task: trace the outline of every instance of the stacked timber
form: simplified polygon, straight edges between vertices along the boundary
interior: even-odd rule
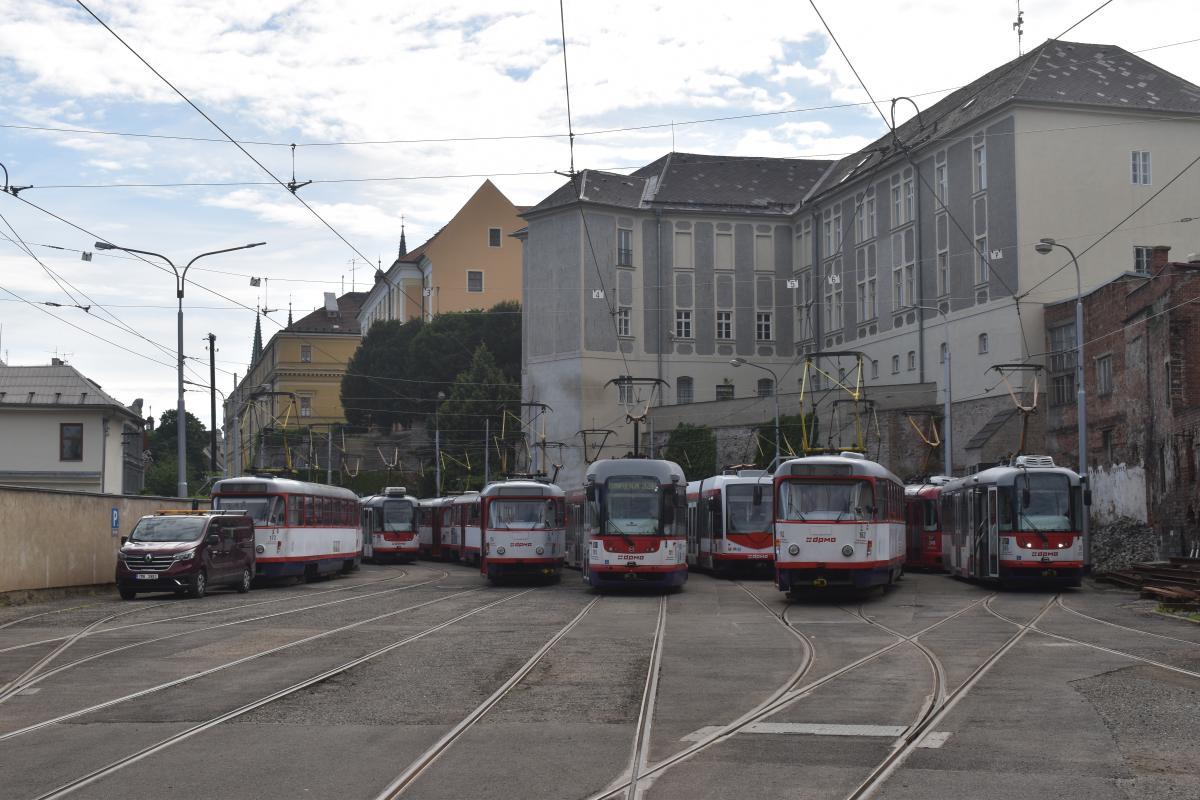
[[[1200,558],[1172,558],[1165,562],[1159,561],[1138,563],[1128,569],[1111,571],[1097,577],[1108,581],[1139,590],[1143,597],[1149,597],[1173,604],[1183,604],[1200,603]]]

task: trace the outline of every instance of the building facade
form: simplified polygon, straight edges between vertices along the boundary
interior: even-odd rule
[[[0,366],[0,483],[19,486],[74,490],[113,494],[138,494],[144,485],[142,400],[127,407],[103,391],[100,386],[57,357],[49,366]]]
[[[762,370],[729,365],[735,355],[772,370],[789,390],[798,378],[797,358],[832,350],[862,352],[867,393],[929,382],[954,399],[952,461],[959,472],[995,453],[1015,450],[1019,427],[1012,399],[992,366],[1009,363],[1044,363],[1042,306],[1075,292],[1070,258],[1038,255],[1033,246],[1047,236],[1076,249],[1084,286],[1094,286],[1147,260],[1146,227],[1189,217],[1200,186],[1200,174],[1188,173],[1167,185],[1191,160],[1200,114],[1200,89],[1115,46],[1050,41],[951,94],[860,152],[835,163],[763,158],[761,175],[724,175],[740,159],[673,154],[627,176],[586,171],[525,214],[525,397],[555,407],[553,439],[573,438],[579,428],[620,428],[625,415],[610,379],[622,374],[665,379],[671,387],[653,401],[674,403],[769,394],[774,381]],[[1177,224],[1154,231],[1184,251],[1200,249],[1196,226]],[[1019,400],[1032,389],[1019,373],[1009,378]],[[787,188],[783,170],[803,171],[810,179]],[[571,480],[583,473],[579,449],[564,474]],[[952,388],[942,378],[945,358],[952,364]]]
[[[429,318],[438,313],[490,308],[500,302],[521,300],[522,254],[520,244],[510,236],[525,225],[518,215],[523,209],[514,205],[490,180],[486,180],[449,222],[427,241],[410,252],[402,244],[397,258],[387,271],[377,271],[374,285],[364,301],[360,315],[360,327],[364,336],[375,321]]]
[[[367,293],[351,292],[335,298],[331,292],[326,294],[325,305],[275,333],[261,349],[257,348],[246,376],[238,383],[226,402],[227,462],[230,473],[235,475],[262,465],[255,460],[264,430],[314,428],[326,430],[346,422],[341,400],[341,380],[361,338],[357,315]]]

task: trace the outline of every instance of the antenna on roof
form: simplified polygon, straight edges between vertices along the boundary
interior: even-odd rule
[[[1021,8],[1020,0],[1017,0],[1017,18],[1012,24],[1012,29],[1016,31],[1018,40],[1018,50],[1019,56],[1023,54],[1022,38],[1023,36],[1023,12]]]

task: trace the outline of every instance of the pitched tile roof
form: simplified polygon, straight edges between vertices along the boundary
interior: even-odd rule
[[[317,309],[298,320],[286,330],[290,332],[309,333],[348,333],[357,334],[361,331],[356,321],[358,312],[368,296],[369,292],[349,292],[337,298],[338,315],[331,315],[323,308]]]
[[[910,148],[918,147],[973,123],[1009,103],[1022,102],[1071,106],[1150,110],[1200,115],[1200,88],[1116,46],[1048,40],[1033,50],[991,71],[955,91],[897,128],[897,138]],[[813,195],[827,192],[846,180],[902,156],[890,132],[858,152],[839,161],[822,180]]]
[[[20,405],[49,405],[69,407],[110,407],[122,410],[137,419],[138,415],[101,389],[99,385],[89,379],[68,363],[42,366],[10,366],[0,365],[0,407]]]

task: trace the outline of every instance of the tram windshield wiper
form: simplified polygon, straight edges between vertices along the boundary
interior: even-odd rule
[[[636,544],[629,534],[622,529],[621,527],[611,520],[609,520],[609,526],[617,531],[617,533],[630,548],[635,548]]]

